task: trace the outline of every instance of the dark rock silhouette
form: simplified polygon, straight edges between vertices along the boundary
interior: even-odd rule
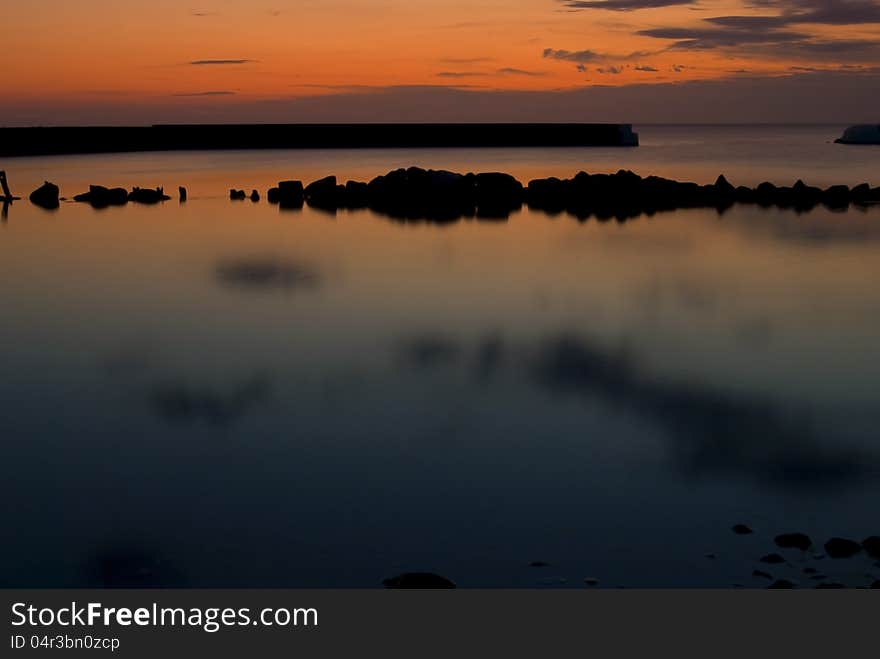
[[[230,189],[230,200],[244,200],[247,196],[244,190],[234,189]]]
[[[185,187],[181,186],[179,188],[179,202],[183,202],[187,201],[187,190]]]
[[[825,551],[832,559],[843,559],[853,557],[862,551],[862,545],[850,539],[838,538],[831,538],[825,545]]]
[[[332,175],[313,182],[305,187],[304,194],[306,202],[311,206],[322,209],[333,210],[341,206],[344,198],[344,186],[338,186],[336,177]]]
[[[790,533],[776,536],[775,543],[778,547],[788,549],[798,549],[802,551],[807,551],[812,545],[812,540],[806,535],[802,533]]]
[[[584,582],[585,585],[593,587],[599,585],[600,581],[599,579],[593,578],[586,578],[585,577]]]
[[[880,536],[872,536],[862,541],[862,547],[868,555],[875,559],[880,558]]]
[[[871,584],[870,589],[880,589],[880,580],[876,580]]]
[[[768,589],[792,589],[796,588],[796,584],[790,580],[784,579],[779,579],[769,586],[768,585]]]
[[[304,190],[302,182],[297,180],[280,181],[277,187],[270,189],[267,194],[268,202],[274,204],[278,204],[283,208],[302,208],[304,201]]]
[[[383,585],[388,589],[451,589],[456,588],[456,584],[445,577],[430,573],[407,573],[383,580]]]
[[[752,529],[746,525],[742,524],[737,524],[732,527],[733,532],[738,535],[748,535],[753,533]]]
[[[849,207],[850,197],[850,189],[844,185],[834,185],[825,190],[822,196],[822,203],[828,207],[834,209],[843,209]]]
[[[809,575],[814,575],[818,573],[818,571],[814,568],[808,567],[803,569],[803,573]]]
[[[833,582],[827,583],[821,583],[816,586],[815,585],[815,589],[844,589],[847,587],[841,583]]]
[[[542,561],[534,561],[529,564],[529,567],[536,568],[540,568],[549,567],[550,565],[549,563]]]
[[[254,189],[251,193],[250,196],[250,200],[255,203],[260,201],[260,195],[258,191]]]
[[[74,201],[79,202],[88,203],[97,208],[104,208],[109,206],[124,205],[128,202],[130,194],[123,188],[113,188],[109,189],[102,186],[90,185],[89,192],[80,194],[74,197]]]
[[[128,200],[132,202],[144,204],[155,204],[160,202],[170,200],[169,196],[165,194],[163,188],[150,189],[134,187],[128,196]]]
[[[773,581],[773,577],[769,573],[759,570],[754,570],[752,574],[753,577],[758,578],[769,580]]]
[[[59,199],[59,187],[56,185],[47,181],[41,186],[32,192],[29,197],[31,203],[48,210],[53,210],[58,208],[60,204]]]
[[[779,564],[783,564],[787,561],[781,555],[774,553],[763,556],[760,560],[760,562],[774,565]]]

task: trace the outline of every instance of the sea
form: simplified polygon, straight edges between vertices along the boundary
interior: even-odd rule
[[[876,557],[830,558],[823,546],[832,536],[862,540],[880,530],[880,205],[808,212],[749,206],[664,212],[619,223],[521,209],[504,220],[402,221],[364,210],[285,210],[265,202],[266,189],[284,179],[366,180],[399,167],[508,172],[521,180],[621,170],[710,184],[721,173],[734,184],[880,185],[880,146],[837,146],[843,126],[641,126],[639,148],[296,150],[138,153],[6,159],[0,163],[18,200],[5,210],[0,227],[0,587],[118,586],[376,588],[387,578],[410,572],[435,572],[466,588],[756,588],[784,578],[804,587],[830,582],[862,587],[880,578]],[[171,202],[102,209],[65,200],[55,212],[32,206],[26,196],[47,179],[69,199],[93,185],[163,187]],[[779,549],[773,538],[788,531],[809,534],[814,546],[807,551]],[[229,188],[259,189],[262,201],[229,201]],[[783,564],[761,562],[770,553],[782,554]],[[188,188],[187,202],[177,201],[178,185]]]

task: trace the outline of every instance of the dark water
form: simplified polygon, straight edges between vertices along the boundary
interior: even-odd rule
[[[459,169],[578,170],[574,153],[547,153],[519,152],[517,153],[166,154],[20,160],[3,164],[19,194],[49,176],[70,196],[88,184],[190,186],[189,203],[97,210],[71,203],[52,214],[18,201],[0,228],[0,418],[2,518],[0,585],[372,586],[401,571],[435,571],[469,587],[573,586],[592,576],[606,586],[761,586],[750,574],[756,567],[808,583],[800,571],[806,564],[854,586],[880,574],[868,558],[821,562],[795,551],[783,568],[760,565],[777,532],[805,531],[821,544],[832,535],[861,538],[880,533],[880,348],[880,208],[807,214],[736,206],[721,217],[714,211],[683,211],[617,224],[522,212],[501,223],[401,224],[368,212],[283,212],[264,203],[226,201],[225,189],[336,171],[343,177],[381,173],[401,158]],[[712,147],[668,149],[667,175],[707,180],[749,158],[724,160]],[[851,183],[872,179],[880,150],[862,149],[827,177]],[[792,151],[824,148],[805,141],[806,129],[788,144]],[[797,178],[797,161],[767,159],[770,163]],[[737,538],[729,528],[742,521],[757,533]],[[612,156],[580,149],[584,169],[594,160]],[[730,139],[757,143],[753,133],[740,128]],[[669,129],[656,140],[674,140],[684,129]],[[681,175],[702,162],[704,177]]]

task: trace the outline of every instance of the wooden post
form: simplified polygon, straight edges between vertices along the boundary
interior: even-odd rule
[[[12,195],[9,189],[5,171],[0,170],[0,185],[2,188],[4,198],[8,199],[12,199]]]

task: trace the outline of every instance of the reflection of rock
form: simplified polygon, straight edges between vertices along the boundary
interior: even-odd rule
[[[227,425],[236,421],[257,405],[265,401],[270,395],[270,384],[265,378],[257,377],[237,385],[228,392],[219,392],[206,388],[195,388],[182,383],[168,383],[156,388],[151,395],[151,403],[156,413],[168,422],[192,422],[201,420],[218,425]]]
[[[392,578],[386,579],[382,582],[386,589],[451,589],[456,588],[456,584],[445,577],[430,573],[407,573]]]
[[[825,545],[825,550],[829,557],[836,559],[843,559],[853,557],[862,551],[862,547],[859,543],[849,539],[841,538],[831,538]]]
[[[32,203],[42,208],[51,210],[58,208],[60,204],[59,199],[59,187],[56,185],[47,181],[41,186],[32,192],[29,198]]]
[[[305,264],[267,259],[243,259],[220,263],[216,269],[216,276],[221,283],[228,285],[251,289],[312,289],[317,287],[321,282],[320,274],[313,268]]]
[[[798,549],[802,551],[807,551],[812,545],[811,539],[806,535],[802,533],[789,533],[776,536],[775,542],[778,547],[788,549]]]

